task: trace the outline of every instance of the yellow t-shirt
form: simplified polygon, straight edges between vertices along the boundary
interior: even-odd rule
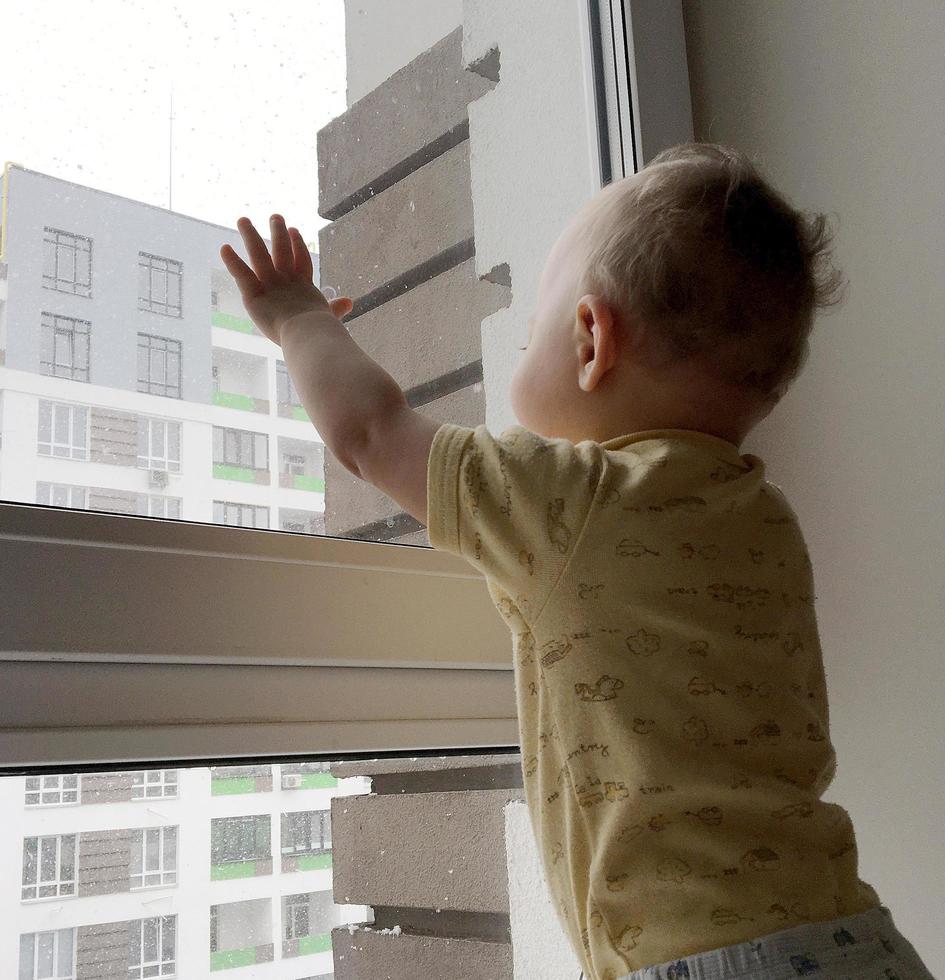
[[[427,477],[430,544],[461,556],[483,572],[492,599],[512,631],[521,748],[527,803],[552,893],[588,978],[608,980],[633,970],[798,926],[861,912],[881,904],[876,891],[857,877],[857,845],[848,812],[820,799],[835,771],[810,559],[796,516],[778,487],[766,481],[763,461],[720,438],[688,429],[647,430],[600,442],[543,438],[516,424],[495,437],[486,428],[444,424],[433,437]]]

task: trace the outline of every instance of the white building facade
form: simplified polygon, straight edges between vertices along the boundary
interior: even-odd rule
[[[365,908],[333,904],[330,799],[366,791],[367,779],[335,780],[322,762],[276,765],[10,777],[0,780],[0,809],[6,831],[0,840],[4,868],[23,868],[20,885],[11,873],[0,891],[0,974],[20,980],[226,976],[231,969],[247,980],[318,980],[332,976],[331,928],[349,921],[363,921]]]
[[[224,242],[243,252],[239,232],[6,163],[3,176],[0,295],[0,499],[187,520],[318,533],[324,528],[324,447],[300,403],[277,346],[264,338],[247,318],[235,284],[218,255]]]

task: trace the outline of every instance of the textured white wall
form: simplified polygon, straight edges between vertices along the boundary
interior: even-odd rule
[[[524,802],[513,802],[505,807],[506,852],[508,865],[510,914],[513,943],[513,973],[516,980],[533,980],[539,976],[544,980],[577,980],[581,967],[560,924],[550,896],[540,861],[527,807]]]
[[[526,335],[526,318],[533,312],[540,276],[548,252],[570,217],[600,187],[588,63],[590,57],[583,19],[584,5],[576,2],[549,4],[536,0],[463,0],[464,63],[473,63],[497,45],[500,52],[500,81],[495,89],[469,105],[472,195],[474,207],[477,271],[481,276],[502,263],[509,263],[512,281],[512,304],[482,322],[482,344],[487,426],[496,433],[516,421],[507,398],[511,376]]]
[[[347,103],[349,107],[388,78],[392,74],[457,27],[462,21],[462,0],[344,0],[347,68]]]
[[[945,5],[939,0],[911,0],[893,5],[880,0],[685,0],[696,138],[732,144],[755,155],[778,186],[800,207],[838,212],[840,228],[836,257],[852,282],[845,306],[815,326],[808,367],[789,394],[742,448],[767,460],[770,478],[782,487],[798,513],[812,555],[838,772],[826,798],[851,812],[858,840],[862,871],[935,976],[945,976],[945,847],[942,842],[945,663],[942,652],[945,520],[941,499],[945,462],[945,347],[943,343],[945,208],[942,52],[945,48]]]

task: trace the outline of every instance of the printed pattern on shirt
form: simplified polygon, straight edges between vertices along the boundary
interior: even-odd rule
[[[482,569],[494,602],[512,632],[525,792],[552,894],[589,978],[609,980],[654,963],[879,905],[875,890],[858,878],[855,836],[846,810],[820,800],[835,772],[810,560],[796,516],[778,488],[765,480],[763,463],[721,439],[685,430],[654,430],[600,443],[545,439],[515,425],[496,438],[485,429],[445,425],[437,434],[430,455],[430,544],[459,554]]]

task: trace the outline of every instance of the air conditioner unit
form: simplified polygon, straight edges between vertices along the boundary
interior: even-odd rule
[[[169,480],[169,473],[165,470],[150,469],[149,472],[149,486],[153,488],[167,488]]]
[[[296,774],[286,774],[282,776],[282,789],[290,789],[301,788],[303,779],[302,775]]]

